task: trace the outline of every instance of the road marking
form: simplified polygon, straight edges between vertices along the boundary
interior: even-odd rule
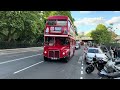
[[[78,60],[78,63],[81,63],[82,57],[81,55]]]
[[[81,71],[81,74],[83,74],[83,71]]]
[[[78,61],[79,64],[82,62]]]
[[[82,64],[83,66],[83,63]]]
[[[34,55],[25,57],[12,60],[9,60],[4,62],[0,62],[0,64],[3,64],[16,61],[28,58],[37,56],[42,55],[42,53],[40,54]]]
[[[31,52],[29,51],[23,51],[21,52],[12,52],[14,53],[8,52],[0,53],[0,56],[7,55],[15,54],[27,52]],[[40,51],[38,50],[31,50],[34,51]]]
[[[18,73],[29,68],[39,64],[44,62],[45,61],[40,61],[42,62],[39,62],[30,66],[27,67],[17,71],[12,74],[14,74]]]
[[[80,79],[83,79],[83,77],[80,77]]]
[[[80,68],[83,69],[83,67]]]

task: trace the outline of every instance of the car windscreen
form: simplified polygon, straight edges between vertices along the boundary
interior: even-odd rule
[[[98,49],[90,49],[89,48],[88,53],[99,53]]]

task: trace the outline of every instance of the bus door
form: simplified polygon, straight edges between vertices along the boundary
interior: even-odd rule
[[[70,56],[74,55],[73,54],[74,48],[73,41],[74,40],[70,39]]]

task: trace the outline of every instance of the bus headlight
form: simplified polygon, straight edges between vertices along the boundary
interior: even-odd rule
[[[65,52],[63,52],[63,55],[65,55]]]
[[[47,52],[48,51],[43,52],[46,54]]]

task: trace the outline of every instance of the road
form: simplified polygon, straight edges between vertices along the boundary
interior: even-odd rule
[[[84,62],[83,57],[83,47],[80,47],[82,48],[75,51],[75,55],[71,58],[69,62],[67,63],[60,61],[44,61],[42,53],[43,52],[43,48],[41,47],[35,47],[37,48],[23,49],[4,50],[0,50],[0,79],[96,79],[98,78],[97,71],[96,69],[92,74],[89,74],[89,75],[85,73],[85,69],[86,65]]]

